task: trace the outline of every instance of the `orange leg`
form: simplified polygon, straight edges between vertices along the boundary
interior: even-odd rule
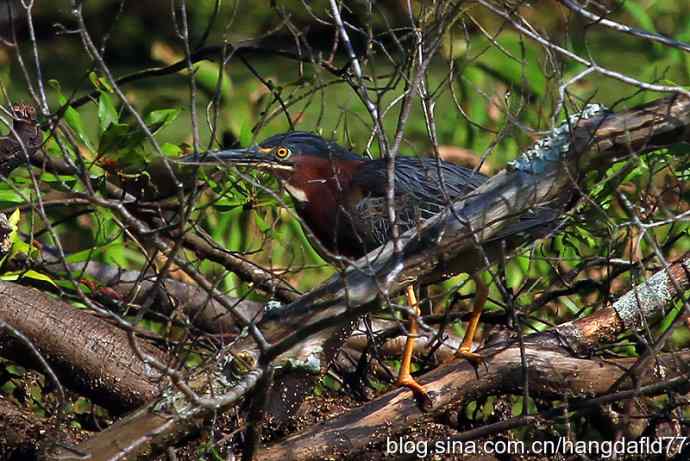
[[[461,344],[455,354],[456,357],[462,357],[472,362],[477,365],[483,360],[479,354],[472,352],[472,348],[474,339],[482,312],[488,296],[488,288],[476,274],[472,276],[475,283],[476,287],[473,309],[464,338]]]
[[[431,401],[423,386],[415,381],[410,372],[410,368],[417,332],[417,324],[415,316],[410,316],[408,327],[408,334],[402,358],[398,377],[397,381],[397,385],[407,387],[414,393],[416,398],[425,406],[431,403]],[[407,299],[408,303],[414,310],[416,315],[420,314],[417,300],[412,286],[407,287]]]

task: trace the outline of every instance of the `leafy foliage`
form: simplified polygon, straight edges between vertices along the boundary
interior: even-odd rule
[[[332,29],[304,35],[318,51],[317,59],[247,58],[230,45],[187,67],[184,43],[170,39],[170,18],[150,13],[142,19],[125,14],[111,25],[113,2],[90,2],[86,21],[96,29],[109,31],[102,41],[110,74],[120,76],[150,65],[185,63],[168,74],[154,68],[152,76],[117,86],[76,42],[39,39],[49,117],[42,119],[44,151],[51,160],[77,167],[78,175],[36,166],[17,170],[0,182],[0,211],[10,214],[12,251],[0,261],[0,279],[36,286],[70,300],[76,308],[89,308],[82,297],[114,311],[180,354],[184,371],[204,366],[225,338],[199,341],[189,319],[158,313],[109,293],[103,281],[86,273],[83,265],[96,262],[125,271],[175,273],[179,266],[160,254],[153,237],[163,235],[179,257],[224,294],[235,298],[265,301],[274,295],[212,258],[181,244],[180,233],[197,233],[221,253],[263,269],[305,292],[335,273],[310,244],[293,205],[272,176],[254,171],[201,167],[183,179],[177,159],[194,151],[252,144],[270,134],[295,129],[316,131],[364,155],[381,156],[369,110],[353,87],[354,75],[341,48],[331,52]],[[658,255],[672,261],[690,249],[688,213],[690,167],[687,145],[670,145],[644,156],[633,156],[602,171],[589,172],[583,183],[582,198],[558,230],[546,239],[522,247],[514,257],[481,276],[491,288],[487,311],[506,315],[513,330],[528,334],[583,316],[609,303],[659,266]],[[441,49],[421,80],[427,96],[414,99],[402,133],[401,155],[453,155],[452,145],[469,150],[468,165],[496,173],[552,126],[593,99],[618,111],[659,96],[596,73],[573,81],[586,67],[536,42],[487,10],[468,9],[443,33]],[[523,10],[554,42],[605,67],[646,82],[689,86],[690,52],[621,34],[611,41],[611,31],[542,7]],[[414,35],[406,29],[408,17],[392,5],[377,5],[380,15],[349,4],[349,22],[368,32],[357,39],[368,41],[362,85],[379,110],[381,126],[390,139],[402,122],[400,102],[411,86]],[[326,3],[269,2],[242,8],[219,1],[217,14],[207,1],[190,6],[191,45],[238,42],[240,37],[269,37],[259,43],[272,50],[292,41],[298,25],[310,23]],[[618,21],[690,41],[690,6],[685,2],[659,0],[645,3],[624,2],[614,16]],[[461,420],[468,428],[495,421],[497,408],[508,418],[555,404],[514,395],[505,403],[498,395],[465,403]],[[43,382],[17,390],[26,371],[11,362],[2,362],[2,394],[25,400],[42,416],[51,412]],[[599,353],[606,357],[636,357],[683,314],[683,304],[676,304],[646,340],[631,333]],[[464,274],[430,288],[429,312],[440,313],[455,300],[470,297],[477,290]],[[0,89],[17,101],[30,97],[20,64],[0,50]],[[74,395],[69,412],[72,426],[84,427],[92,402]],[[135,214],[146,208],[142,223],[159,231],[137,237],[116,206]],[[349,392],[335,373],[324,377],[315,389],[316,396]],[[59,4],[45,4],[33,17],[41,23],[69,20]],[[688,327],[676,327],[666,349],[687,348],[690,342]],[[429,4],[413,4],[421,27],[434,25]],[[375,393],[385,389],[391,378],[382,372],[367,381]],[[591,421],[573,420],[576,432],[599,438]],[[157,177],[171,175],[182,184],[153,190]],[[235,19],[227,26],[204,27],[213,15]],[[222,459],[220,452],[212,445],[199,448],[200,456]],[[446,331],[462,335],[463,322],[451,322]],[[394,371],[401,363],[387,357],[379,362]],[[560,435],[573,428],[559,423],[550,432]],[[65,264],[60,270],[45,262],[46,256]],[[187,202],[174,203],[184,185]],[[426,371],[428,363],[420,359],[415,368]],[[650,403],[665,408],[667,403],[660,398]],[[108,420],[105,410],[98,410],[98,418]],[[527,438],[532,429],[517,434]]]

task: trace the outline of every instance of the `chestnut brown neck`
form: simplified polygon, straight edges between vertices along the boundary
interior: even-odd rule
[[[350,225],[347,220],[348,210],[352,202],[349,196],[353,174],[363,162],[362,160],[340,160],[336,162],[329,159],[313,156],[303,156],[295,162],[295,170],[281,179],[284,187],[295,201],[297,212],[324,246],[333,252],[347,256],[358,256],[348,249],[349,245],[342,237],[347,231]]]

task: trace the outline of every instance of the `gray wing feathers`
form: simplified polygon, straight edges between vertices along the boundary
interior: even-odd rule
[[[487,180],[486,176],[473,170],[431,158],[417,158],[401,157],[396,159],[395,177],[396,213],[400,227],[403,232],[418,225],[438,213],[446,209],[449,205],[465,196]],[[385,198],[386,186],[386,169],[384,160],[376,160],[366,163],[353,180],[354,185],[364,185],[369,194],[354,207],[355,227],[364,240],[373,248],[390,240],[390,228]],[[508,239],[516,241],[549,233],[560,222],[558,210],[546,207],[540,207],[522,215],[499,232],[491,241]]]

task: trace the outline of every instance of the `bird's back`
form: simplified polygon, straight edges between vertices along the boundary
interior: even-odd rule
[[[395,163],[395,200],[396,216],[401,233],[418,226],[424,221],[444,210],[476,189],[487,180],[487,176],[473,170],[434,158],[421,158],[399,157]],[[352,190],[364,191],[349,209],[350,220],[355,231],[360,256],[388,242],[391,238],[391,227],[385,198],[387,187],[385,160],[380,159],[363,163],[353,177]],[[491,254],[505,242],[508,247],[516,247],[533,237],[546,235],[557,226],[560,218],[558,210],[547,207],[540,207],[513,218],[504,228],[489,241],[485,242],[485,250]],[[465,256],[477,259],[477,265],[483,265],[484,258],[479,254]]]
[[[400,157],[395,160],[395,204],[397,219],[402,232],[417,226],[434,215],[445,209],[451,204],[465,196],[486,181],[487,177],[474,170],[433,158],[422,158]],[[385,198],[387,189],[386,162],[382,159],[363,162],[353,176],[352,183],[352,190],[357,191],[357,198],[350,210],[353,226],[363,254],[387,242],[392,237]]]

